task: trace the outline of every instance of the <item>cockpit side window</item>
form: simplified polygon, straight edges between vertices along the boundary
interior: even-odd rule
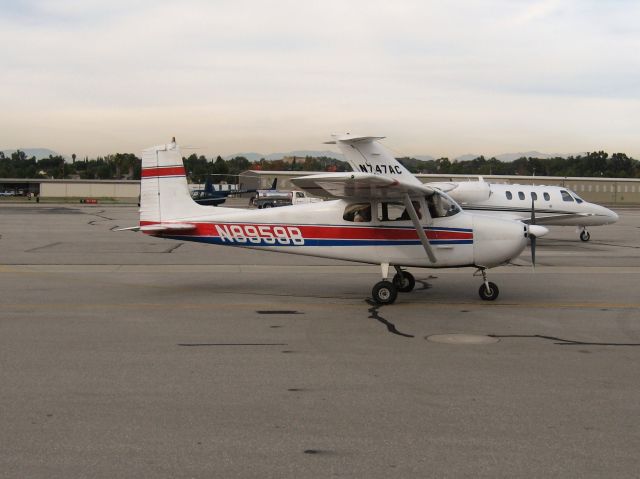
[[[401,202],[396,202],[382,201],[378,203],[377,214],[377,219],[384,222],[391,221],[410,221],[410,217],[403,203]],[[413,205],[419,218],[421,218],[421,212],[420,203],[416,201]]]
[[[344,212],[343,217],[344,221],[357,222],[371,222],[371,203],[356,203],[347,205]]]
[[[513,196],[511,191],[506,191],[506,197],[508,200],[512,200]]]
[[[566,191],[565,190],[561,190],[560,192],[562,196],[563,201],[568,202],[573,202],[574,200],[572,196]]]

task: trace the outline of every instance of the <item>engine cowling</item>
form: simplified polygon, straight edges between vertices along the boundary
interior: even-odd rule
[[[461,205],[480,202],[488,200],[491,194],[490,184],[483,181],[470,181],[466,182],[457,183],[456,186],[447,192],[453,199]]]

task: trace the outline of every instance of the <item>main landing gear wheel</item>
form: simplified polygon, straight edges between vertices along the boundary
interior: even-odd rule
[[[390,304],[394,303],[397,297],[398,291],[396,287],[392,282],[386,281],[380,281],[373,287],[372,292],[372,296],[374,301],[378,304],[383,305]]]
[[[588,231],[584,230],[580,232],[580,239],[584,242],[586,242],[590,240],[590,234]]]
[[[482,300],[488,301],[492,301],[496,299],[499,294],[499,290],[496,284],[492,282],[482,284],[479,290],[479,294]]]
[[[398,273],[393,277],[393,283],[396,288],[399,292],[409,292],[413,290],[416,282],[414,277],[410,272],[403,271],[402,274]]]

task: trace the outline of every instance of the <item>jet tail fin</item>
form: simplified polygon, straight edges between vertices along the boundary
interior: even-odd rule
[[[384,176],[391,178],[410,184],[420,185],[422,183],[410,172],[378,141],[385,137],[367,136],[363,136],[347,134],[345,135],[332,135],[334,142],[339,148],[354,171]]]

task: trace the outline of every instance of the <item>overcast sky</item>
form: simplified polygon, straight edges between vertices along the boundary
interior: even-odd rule
[[[322,149],[331,132],[350,132],[386,136],[385,144],[399,155],[429,154],[452,157],[467,153],[493,154],[534,150],[545,152],[622,151],[640,159],[640,1],[559,0],[343,1],[161,1],[112,0],[0,1],[0,106],[0,148],[47,147],[65,154],[94,155],[127,151],[138,153],[142,148],[168,141],[175,135],[181,144],[198,146],[206,156],[252,150],[265,153],[298,149]]]

